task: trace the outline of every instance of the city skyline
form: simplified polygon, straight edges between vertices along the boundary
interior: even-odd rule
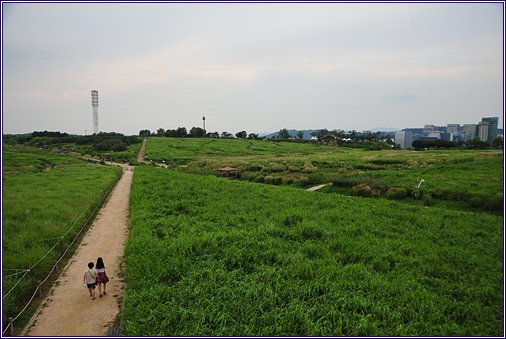
[[[234,3],[15,3],[2,3],[3,35],[3,91],[2,126],[4,134],[17,134],[48,130],[82,135],[93,130],[93,119],[89,91],[98,90],[100,97],[99,121],[101,131],[133,135],[144,129],[154,130],[199,127],[206,116],[206,130],[265,134],[283,129],[337,129],[363,131],[381,127],[403,129],[425,125],[476,124],[484,117],[499,117],[499,126],[503,128],[503,44],[504,3]]]

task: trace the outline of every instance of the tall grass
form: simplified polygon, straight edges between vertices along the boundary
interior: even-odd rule
[[[131,235],[126,245],[127,287],[124,302],[124,329],[128,335],[207,336],[495,336],[503,334],[502,217],[481,213],[458,212],[435,208],[417,208],[392,201],[316,194],[295,189],[191,175],[141,166],[134,173],[131,198]]]

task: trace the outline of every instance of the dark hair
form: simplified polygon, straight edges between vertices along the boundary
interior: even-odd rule
[[[97,260],[96,268],[99,269],[101,269],[105,267],[105,266],[101,257],[100,256]]]
[[[94,263],[93,262],[89,262],[88,265],[89,269],[92,269],[94,267]]]

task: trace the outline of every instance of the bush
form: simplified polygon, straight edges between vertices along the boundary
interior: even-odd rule
[[[266,176],[264,182],[264,183],[269,184],[273,184],[272,179],[274,178],[271,176]]]
[[[429,194],[424,194],[422,198],[422,202],[424,206],[431,206],[433,202],[432,200],[432,196]]]
[[[248,170],[252,172],[257,172],[261,170],[263,168],[260,166],[256,165],[252,165],[248,167]]]
[[[275,185],[281,185],[283,180],[282,181],[282,177],[275,177],[277,178],[273,178],[274,184]]]
[[[353,187],[352,192],[351,192],[353,196],[362,196],[367,197],[371,195],[372,191],[370,187],[367,184],[363,183],[365,184],[360,184],[356,186]]]
[[[281,164],[278,164],[273,167],[273,172],[276,173],[282,172],[286,170],[286,166]]]
[[[323,182],[325,177],[325,174],[322,172],[316,172],[318,173],[310,174],[307,177],[309,181],[309,183],[313,184],[317,184]]]
[[[286,184],[289,185],[293,184],[294,183],[294,179],[288,179],[287,181],[286,179]]]
[[[306,177],[300,177],[300,187],[306,187],[309,183],[309,179]]]
[[[261,169],[261,172],[265,174],[270,174],[272,171],[271,167],[265,167]]]
[[[290,166],[288,169],[288,171],[292,173],[299,172],[302,170],[299,167],[295,166]]]
[[[397,200],[406,198],[407,194],[407,192],[405,188],[390,188],[386,193],[386,197],[391,200]]]
[[[266,178],[262,175],[260,175],[256,177],[254,181],[254,182],[259,183],[263,183],[265,179]]]

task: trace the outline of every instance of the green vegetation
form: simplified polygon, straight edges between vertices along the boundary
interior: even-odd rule
[[[167,140],[178,140],[166,138],[150,138],[148,144],[148,154],[153,154],[153,146],[158,154],[162,154],[163,149],[171,149],[175,154],[186,152],[187,156],[183,161],[187,166],[183,168],[178,167],[179,162],[177,156],[175,163],[167,160],[169,167],[182,171],[197,174],[218,176],[218,168],[229,166],[239,169],[239,180],[271,183],[258,177],[259,172],[262,176],[281,176],[284,183],[292,178],[294,186],[303,188],[323,183],[333,183],[320,191],[329,193],[370,197],[382,197],[390,199],[408,199],[411,203],[416,204],[415,193],[419,192],[419,200],[425,195],[431,195],[434,204],[455,205],[457,209],[469,209],[476,208],[501,213],[503,208],[503,153],[492,150],[485,150],[375,151],[316,145],[304,145],[304,154],[297,144],[281,142],[246,140],[218,140],[212,143],[216,148],[215,152],[221,156],[212,157],[210,151],[200,158],[195,155],[192,161],[191,151],[197,154],[196,148],[204,149],[209,146],[203,146],[198,143],[207,139],[181,139],[181,143],[170,147],[166,145]],[[251,143],[259,143],[269,150],[258,155],[248,155],[246,144]],[[418,190],[416,188],[421,179],[425,180]],[[225,144],[227,148],[227,156],[224,155]],[[270,153],[273,149],[280,152]]]
[[[131,234],[125,249],[128,285],[124,299],[124,331],[131,336],[434,336],[499,336],[503,334],[503,218],[488,213],[457,211],[434,207],[412,206],[396,201],[315,193],[292,188],[193,175],[143,166],[135,169],[131,197]]]
[[[83,155],[88,154],[99,160],[104,153],[114,153],[113,160],[124,163],[136,160],[140,149],[142,138],[135,136],[124,136],[123,134],[111,132],[110,133],[102,132],[95,134],[83,136],[77,135],[69,135],[66,133],[44,131],[40,133],[36,131],[28,135],[3,135],[4,144],[12,146],[18,145],[28,145],[42,149],[43,148],[54,150],[61,149],[66,149],[74,154]]]
[[[63,253],[74,238],[85,224],[87,219],[99,203],[109,187],[114,184],[121,171],[120,167],[112,167],[85,165],[86,167],[74,167],[88,163],[71,156],[59,155],[52,152],[21,152],[16,157],[15,152],[8,150],[4,152],[4,166],[27,166],[33,168],[33,171],[19,172],[3,176],[3,221],[2,225],[3,245],[3,296],[12,290],[3,301],[3,323],[7,325],[6,318],[17,316],[34,292],[38,281],[42,281],[49,273],[54,263]],[[30,275],[24,277],[16,287],[15,285],[22,276],[30,265]],[[46,166],[57,166],[47,171],[43,171]],[[27,313],[22,315],[21,320],[32,315]],[[62,163],[71,166],[59,168]]]
[[[245,139],[244,140],[228,139],[200,138],[161,138],[149,137],[145,154],[147,160],[152,160],[159,163],[163,161],[167,163],[174,163],[178,165],[185,164],[193,160],[205,158],[213,158],[234,157],[258,155],[265,156],[282,156],[315,152],[324,150],[326,146],[320,146],[308,143],[284,142],[279,142],[271,140],[266,141]],[[337,147],[328,147],[329,151],[331,149],[337,150]]]
[[[80,157],[69,154],[60,154],[47,150],[43,150],[31,147],[25,147],[16,146],[12,147],[4,147],[3,154],[3,168],[4,176],[9,176],[16,175],[19,173],[34,173],[58,166],[80,166],[88,164],[88,162]]]

